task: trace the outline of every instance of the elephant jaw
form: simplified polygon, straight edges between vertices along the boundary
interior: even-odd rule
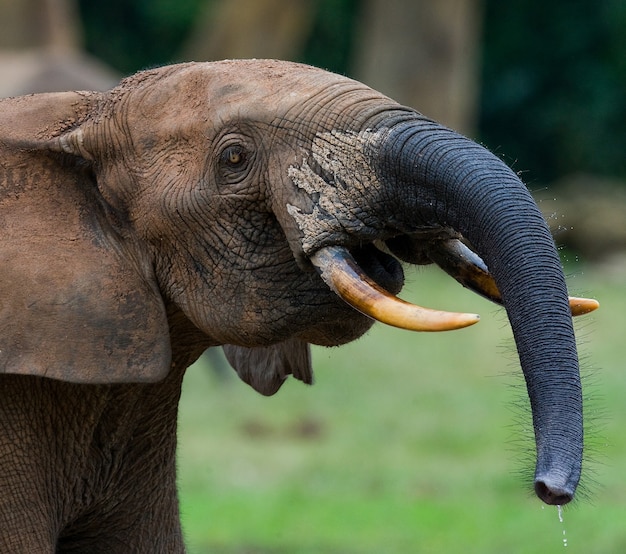
[[[480,318],[475,314],[447,312],[425,308],[404,301],[389,292],[372,280],[358,264],[347,248],[338,246],[323,247],[313,254],[310,259],[323,280],[334,292],[354,309],[375,320],[399,328],[416,331],[442,331],[460,329],[477,323]],[[480,257],[456,238],[435,242],[427,251],[427,256],[465,287],[498,304],[502,303],[500,293],[493,277]],[[570,308],[573,317],[591,312],[599,307],[599,303],[593,299],[570,297]]]

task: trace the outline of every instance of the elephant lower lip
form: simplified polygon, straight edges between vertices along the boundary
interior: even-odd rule
[[[391,255],[381,251],[372,244],[354,248],[349,250],[359,265],[367,275],[379,285],[390,293],[396,295],[402,290],[404,283],[404,272],[402,266],[398,260]]]

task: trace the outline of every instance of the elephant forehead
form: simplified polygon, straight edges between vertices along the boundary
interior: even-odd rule
[[[206,92],[206,103],[221,111],[236,111],[241,115],[255,117],[287,117],[295,120],[300,117],[315,118],[313,111],[322,110],[338,111],[348,110],[350,106],[361,104],[360,100],[373,99],[378,102],[384,97],[363,84],[345,77],[314,68],[295,64],[287,64],[270,65],[249,63],[242,66],[236,64],[227,71],[219,71],[212,74],[207,81]]]
[[[299,99],[305,98],[326,87],[349,84],[356,85],[362,88],[367,88],[362,84],[340,75],[307,65],[290,62],[271,60],[226,60],[226,61],[201,64],[193,69],[203,73],[207,78],[212,93],[230,96],[245,93],[247,98],[254,97],[272,96],[278,93],[284,95],[288,92]]]
[[[343,76],[302,64],[270,60],[229,60],[218,62],[192,63],[163,69],[163,73],[152,81],[153,85],[141,93],[142,112],[161,113],[170,105],[177,114],[183,105],[197,111],[204,109],[220,118],[234,115],[264,119],[287,115],[296,118],[299,113],[306,113],[306,117],[313,117],[307,107],[321,109],[334,105],[331,109],[340,111],[339,103],[345,105],[344,110],[349,110],[351,106],[363,105],[360,100],[371,99],[377,102],[387,98],[363,84]]]

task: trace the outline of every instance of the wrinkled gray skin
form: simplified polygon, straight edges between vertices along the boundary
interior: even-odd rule
[[[183,552],[175,484],[176,412],[184,370],[209,346],[222,345],[241,377],[265,395],[275,392],[288,374],[310,383],[308,344],[337,345],[356,339],[373,323],[343,302],[319,279],[308,258],[329,244],[347,246],[371,278],[395,294],[402,286],[402,270],[396,259],[372,246],[374,239],[409,263],[428,263],[428,248],[436,250],[439,239],[462,235],[488,266],[498,285],[513,329],[532,406],[537,446],[536,492],[548,504],[565,503],[573,497],[580,473],[582,448],[581,394],[576,349],[563,275],[550,233],[525,187],[507,167],[481,147],[359,83],[314,68],[271,61],[238,61],[165,67],[138,74],[108,93],[60,93],[5,100],[0,103],[0,220],[3,231],[0,247],[0,430],[0,552]]]

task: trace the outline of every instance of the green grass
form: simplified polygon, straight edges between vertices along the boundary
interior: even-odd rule
[[[402,295],[428,306],[481,313],[482,321],[471,329],[441,334],[417,334],[377,325],[365,338],[343,348],[314,350],[315,385],[311,388],[291,379],[275,397],[262,398],[235,377],[222,382],[201,362],[188,371],[181,406],[179,462],[182,519],[190,553],[255,554],[368,554],[422,552],[512,553],[563,552],[563,531],[567,532],[568,552],[614,553],[626,550],[626,480],[622,478],[626,460],[626,373],[621,363],[624,341],[622,324],[626,307],[620,284],[590,270],[570,278],[571,293],[597,296],[603,308],[578,323],[590,411],[589,454],[583,485],[587,496],[564,510],[564,524],[559,522],[556,508],[544,507],[531,493],[533,443],[527,404],[514,347],[504,312],[460,287],[433,268],[410,275],[409,291]]]

